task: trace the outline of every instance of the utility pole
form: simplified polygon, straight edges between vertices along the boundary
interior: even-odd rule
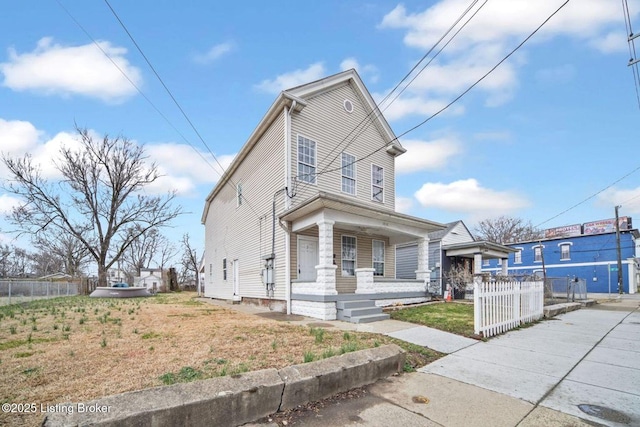
[[[622,267],[621,252],[620,236],[619,215],[619,208],[622,206],[618,205],[615,208],[615,223],[616,235],[617,257],[617,263],[618,291],[619,295],[623,293]]]

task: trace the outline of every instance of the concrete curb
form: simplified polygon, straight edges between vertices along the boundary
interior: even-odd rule
[[[561,314],[580,309],[583,306],[579,303],[574,303],[564,303],[546,306],[544,308],[544,318],[550,318],[555,316]]]
[[[42,426],[47,427],[92,425],[110,427],[126,425],[149,426],[236,426],[257,420],[280,410],[289,409],[301,404],[322,399],[343,391],[371,383],[401,371],[404,365],[405,353],[400,347],[393,344],[346,354],[321,361],[292,366],[280,370],[272,369],[256,371],[230,377],[219,377],[206,380],[136,391],[110,396],[85,403],[67,404],[57,404],[44,419]]]

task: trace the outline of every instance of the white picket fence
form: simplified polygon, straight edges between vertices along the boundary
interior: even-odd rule
[[[524,323],[532,322],[543,317],[544,293],[544,285],[543,281],[519,282],[512,282],[474,283],[474,328],[476,334],[488,337],[502,333],[517,327]]]

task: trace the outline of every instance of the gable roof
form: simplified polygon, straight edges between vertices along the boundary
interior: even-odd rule
[[[442,230],[435,231],[428,234],[430,240],[434,241],[441,240],[455,228],[460,224],[463,226],[472,238],[474,240],[473,234],[472,234],[462,220],[459,220],[451,222],[445,224],[446,228]]]
[[[269,127],[286,107],[298,112],[305,108],[307,104],[306,99],[319,95],[351,82],[362,97],[373,118],[373,122],[380,130],[388,142],[387,150],[390,154],[397,155],[407,152],[400,143],[383,115],[373,113],[378,107],[358,74],[353,68],[315,81],[282,91],[270,107],[232,162],[227,168],[206,199],[201,221],[204,225],[211,202],[220,190],[226,185],[234,171],[235,171]]]

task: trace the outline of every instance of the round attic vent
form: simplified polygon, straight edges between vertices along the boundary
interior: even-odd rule
[[[349,113],[353,112],[353,104],[349,99],[345,99],[343,104],[344,106],[345,111],[346,111]]]

